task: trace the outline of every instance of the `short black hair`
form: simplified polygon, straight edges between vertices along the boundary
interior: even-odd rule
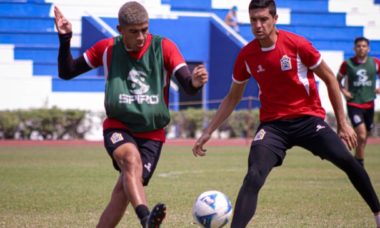
[[[355,46],[358,42],[362,42],[363,41],[367,43],[368,46],[370,42],[367,38],[363,37],[357,37],[354,41]]]
[[[276,9],[276,4],[274,0],[251,0],[250,4],[249,5],[249,10],[258,9],[262,9],[269,8],[269,12],[273,17],[277,14]]]

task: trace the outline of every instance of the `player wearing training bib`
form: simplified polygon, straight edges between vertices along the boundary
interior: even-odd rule
[[[206,156],[206,150],[202,147],[210,138],[212,133],[227,119],[241,99],[248,81],[252,77],[257,81],[260,90],[259,95],[261,104],[260,111],[260,122],[251,146],[248,161],[248,170],[241,187],[236,202],[231,227],[236,228],[242,228],[246,227],[256,212],[259,191],[263,186],[268,175],[273,168],[282,164],[288,149],[297,146],[303,147],[322,159],[328,160],[346,173],[351,182],[375,215],[377,226],[380,227],[380,204],[367,173],[354,158],[350,153],[343,141],[351,148],[356,147],[356,134],[346,121],[338,84],[333,73],[321,57],[320,53],[304,38],[292,33],[276,29],[277,15],[275,2],[271,0],[251,0],[249,7],[249,12],[252,29],[255,39],[242,48],[236,59],[233,74],[233,81],[230,89],[213,118],[193,147],[193,155],[198,156]],[[338,134],[333,131],[324,120],[325,112],[321,105],[314,73],[326,84],[337,121]]]
[[[177,70],[186,65],[185,61],[173,42],[167,39],[148,34],[146,44],[140,52],[128,52],[123,49],[120,37],[106,39],[99,42],[85,52],[84,57],[89,66],[93,68],[104,66],[106,77],[106,90],[105,105],[107,117],[103,125],[104,129],[115,128],[123,128],[127,129],[134,135],[138,137],[160,141],[165,141],[165,132],[163,128],[168,122],[169,115],[167,105],[168,99],[170,78]],[[148,65],[155,62],[165,64],[165,68],[154,69],[150,69]],[[189,93],[195,93],[187,82],[182,83]],[[124,56],[120,59],[128,59],[127,63],[121,62],[117,56]],[[153,80],[146,75],[157,75]],[[129,75],[125,77],[117,77],[120,75]],[[123,112],[129,113],[125,116]],[[159,117],[151,116],[155,114]],[[151,115],[149,119],[146,115]],[[103,64],[103,57],[105,60]]]
[[[104,145],[112,160],[114,166],[120,173],[112,192],[111,199],[100,217],[97,227],[116,227],[124,215],[128,205],[131,204],[143,228],[159,228],[166,214],[166,204],[158,203],[149,211],[144,188],[148,183],[154,172],[157,165],[165,138],[164,128],[170,121],[168,106],[168,99],[171,76],[175,76],[180,84],[188,94],[196,94],[208,80],[208,74],[203,65],[197,66],[191,73],[176,45],[170,40],[148,33],[148,15],[146,9],[139,3],[132,1],[126,3],[120,8],[118,16],[119,24],[117,28],[121,36],[104,39],[96,43],[81,56],[75,59],[72,58],[70,50],[70,42],[72,35],[71,23],[66,19],[57,7],[54,8],[56,26],[59,34],[60,46],[58,59],[59,77],[67,80],[92,69],[103,66],[105,77],[105,98],[104,103],[107,117],[103,123]]]
[[[374,57],[368,56],[369,50],[369,40],[363,37],[359,37],[354,40],[355,47],[354,45],[355,56],[343,62],[339,70],[337,78],[340,83],[342,93],[346,99],[348,115],[352,125],[358,136],[358,145],[355,149],[355,157],[360,164],[364,166],[364,160],[365,148],[369,134],[373,127],[374,113],[374,100],[378,92],[380,95],[380,88],[376,88],[376,75],[380,75],[380,60]],[[343,79],[346,79],[345,85],[343,85]]]

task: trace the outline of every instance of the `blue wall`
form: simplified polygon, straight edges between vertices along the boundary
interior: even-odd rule
[[[243,45],[240,43],[232,36],[222,28],[221,28],[219,24],[213,22],[211,23],[210,36],[211,36],[210,41],[210,75],[212,76],[209,80],[209,100],[219,100],[223,99],[228,92],[230,88],[232,82],[233,66],[236,58],[239,52]],[[244,97],[253,96],[258,96],[258,88],[253,78],[248,82],[244,95]],[[238,105],[238,109],[248,107],[248,102],[243,101]],[[210,109],[218,108],[219,103],[211,103],[209,106]],[[255,101],[252,105],[256,107],[260,104]]]

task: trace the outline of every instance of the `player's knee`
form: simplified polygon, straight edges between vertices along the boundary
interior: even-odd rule
[[[350,156],[342,156],[340,159],[335,162],[335,165],[339,167],[342,170],[348,174],[349,173],[353,170],[357,168],[357,162],[353,156],[349,155]]]
[[[265,175],[257,169],[251,168],[248,172],[244,180],[244,185],[249,189],[255,192],[258,192],[262,186],[263,186],[265,181],[266,175]]]
[[[357,134],[358,143],[361,144],[365,143],[367,136],[368,135],[364,132]]]
[[[141,158],[138,156],[124,155],[126,156],[122,156],[115,158],[121,170],[126,171],[130,170],[141,169],[142,165],[141,162]]]

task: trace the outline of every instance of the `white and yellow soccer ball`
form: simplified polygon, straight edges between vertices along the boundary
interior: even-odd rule
[[[204,228],[219,228],[224,226],[230,222],[232,214],[232,205],[228,197],[224,193],[214,190],[204,192],[198,196],[193,205],[192,212],[194,220],[197,224]]]

